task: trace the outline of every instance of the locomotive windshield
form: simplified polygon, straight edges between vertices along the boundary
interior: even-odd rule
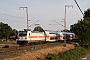
[[[19,31],[19,36],[27,36],[27,31]]]

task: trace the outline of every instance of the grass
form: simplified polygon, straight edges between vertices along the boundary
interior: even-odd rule
[[[26,53],[21,55],[21,56],[13,58],[9,58],[5,60],[11,60],[9,59],[14,60],[12,59],[21,60],[37,60],[37,58],[42,58],[43,59],[49,54],[58,54],[58,53],[67,51],[71,49],[74,49],[74,46],[72,45],[67,45],[66,47],[60,46],[53,47],[39,50],[37,50],[33,52],[26,52]]]
[[[45,59],[38,58],[38,60],[81,60],[81,58],[88,58],[86,57],[90,56],[90,45],[87,49],[80,46],[79,46],[74,49],[64,52],[57,54],[53,54],[49,53],[45,58]]]
[[[79,47],[77,47],[74,49],[65,52],[62,52],[58,54],[48,54],[45,59],[44,59],[43,60],[82,60],[80,58],[81,58],[85,56],[85,54],[87,53],[87,50],[82,47],[79,46]],[[39,58],[38,60],[40,60]],[[42,59],[41,60],[42,60]]]

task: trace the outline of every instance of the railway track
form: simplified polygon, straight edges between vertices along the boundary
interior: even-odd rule
[[[9,58],[13,57],[18,56],[27,52],[31,52],[42,49],[50,48],[58,46],[63,46],[65,44],[60,42],[55,42],[53,43],[48,43],[35,45],[27,46],[23,46],[21,47],[17,44],[0,44],[0,46],[3,46],[1,47],[0,48],[0,59]],[[8,47],[10,48],[4,48],[2,47],[6,45],[10,46]]]
[[[29,46],[25,46],[21,47],[17,44],[0,44],[0,59],[9,58],[11,57],[20,55],[26,52],[31,52],[42,49],[49,48],[57,46],[61,46],[65,43],[56,42],[55,43],[51,43],[41,44]],[[8,48],[4,48],[2,47],[6,45],[10,46]]]

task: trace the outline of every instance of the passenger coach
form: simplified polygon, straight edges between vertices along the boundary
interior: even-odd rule
[[[65,36],[66,36],[66,40],[71,40],[75,38],[75,34],[73,33],[60,32],[56,31],[54,31],[46,30],[42,32],[36,31],[18,31],[18,38],[17,43],[20,45],[25,44],[38,43],[52,42],[60,41],[64,41],[65,40]]]

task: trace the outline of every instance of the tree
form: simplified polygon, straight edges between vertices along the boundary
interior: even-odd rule
[[[3,24],[5,23],[0,22],[0,39],[6,39],[6,42],[9,37],[14,35],[15,37],[16,33],[16,30],[12,30],[12,28],[7,24]]]
[[[39,26],[35,27],[33,31],[38,31],[42,32],[43,30],[43,28]]]
[[[81,41],[81,45],[90,45],[90,9],[86,9],[88,10],[84,12],[84,19],[79,20],[76,24],[72,25],[71,24],[70,31],[71,31],[75,33],[77,36],[78,34],[78,36]]]
[[[90,19],[90,8],[88,9],[86,10],[88,11],[84,11],[84,18],[89,17]]]
[[[35,27],[33,31],[35,31],[44,32],[45,40],[46,42],[46,34],[42,27],[38,26],[36,27]]]
[[[17,30],[16,29],[12,29],[11,36],[16,36],[17,34]]]

